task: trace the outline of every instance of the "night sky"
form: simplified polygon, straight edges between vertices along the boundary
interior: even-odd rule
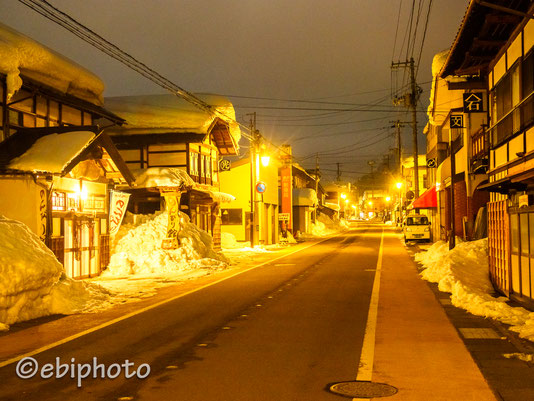
[[[405,108],[394,108],[391,101],[392,93],[408,80],[407,70],[391,71],[391,61],[404,61],[411,56],[418,61],[430,0],[173,0],[49,0],[54,5],[178,85],[193,92],[226,94],[234,104],[238,121],[248,124],[247,113],[256,112],[259,131],[276,145],[289,142],[297,159],[304,167],[314,167],[317,151],[321,170],[330,178],[335,177],[336,163],[341,163],[342,179],[351,181],[370,170],[367,161],[374,160],[377,164],[395,143],[390,121],[411,119]],[[75,61],[98,75],[106,84],[105,96],[164,93],[163,89],[122,65],[16,0],[0,0],[0,21]],[[430,88],[432,58],[434,54],[450,47],[455,37],[468,4],[468,0],[433,0],[431,4],[429,20],[416,80],[423,90],[419,107],[421,111],[427,108]],[[404,153],[412,154],[411,131],[407,125],[403,132]],[[418,112],[420,133],[426,123],[425,113]],[[412,5],[414,12],[411,35],[407,35]],[[420,152],[425,153],[424,135],[419,135]],[[242,138],[241,151],[245,153],[249,143]],[[412,39],[417,26],[415,45]]]

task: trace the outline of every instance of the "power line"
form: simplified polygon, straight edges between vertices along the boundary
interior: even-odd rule
[[[417,77],[418,73],[423,49],[425,40],[426,39],[426,35],[429,22],[430,14],[433,0],[429,0],[429,3],[426,18],[424,30],[419,54],[416,66],[416,71],[415,75],[417,79]]]
[[[243,128],[248,131],[248,127],[240,123],[234,119],[226,115],[193,94],[177,85],[121,49],[81,23],[44,0],[18,0],[20,2],[52,21],[63,27],[86,42],[127,66],[129,68],[137,72],[153,82],[197,107],[210,115],[222,117],[239,125]],[[253,138],[243,133],[248,140]]]

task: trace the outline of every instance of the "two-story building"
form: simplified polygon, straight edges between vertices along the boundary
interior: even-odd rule
[[[488,204],[488,227],[490,276],[496,288],[501,292],[527,305],[534,306],[534,120],[534,22],[532,18],[534,7],[531,0],[508,2],[500,7],[472,0],[470,4],[440,76],[453,75],[472,76],[484,81],[487,89],[487,107],[485,111],[489,117],[489,126],[484,128],[484,139],[488,145],[487,156],[489,161],[488,182],[479,187],[490,192],[490,200]]]
[[[103,82],[94,74],[50,49],[4,25],[0,25],[0,121],[2,128],[0,135],[0,214],[24,223],[41,238],[63,264],[67,275],[76,278],[98,275],[107,265],[109,258],[109,236],[110,190],[116,185],[127,185],[134,180],[112,142],[96,125],[96,120],[105,119],[109,123],[121,124],[123,120],[102,107]]]
[[[180,195],[180,210],[188,215],[194,224],[213,235],[215,246],[220,245],[220,203],[228,198],[220,195],[219,160],[224,156],[236,155],[239,149],[240,129],[235,120],[235,113],[232,105],[225,97],[214,95],[197,95],[204,101],[213,107],[217,113],[209,114],[184,100],[171,94],[132,96],[106,98],[106,107],[126,120],[126,124],[122,126],[114,126],[106,129],[128,166],[136,177],[142,177],[145,183],[130,190],[131,196],[129,210],[135,213],[152,213],[161,209],[162,193],[172,190]],[[178,177],[172,183],[165,179],[158,184],[157,175]]]

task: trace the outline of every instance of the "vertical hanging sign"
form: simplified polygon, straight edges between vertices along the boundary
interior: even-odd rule
[[[47,194],[45,190],[41,189],[39,193],[40,200],[39,209],[40,221],[41,219],[40,239],[45,242],[48,232],[47,228],[48,224],[47,222],[48,218],[47,213],[48,209],[48,205]]]
[[[124,192],[116,191],[111,191],[110,211],[109,224],[109,235],[115,235],[119,229],[125,214],[129,199],[130,194]]]
[[[179,246],[178,239],[178,235],[180,227],[179,214],[179,197],[177,192],[164,192],[163,195],[164,195],[166,208],[168,215],[168,222],[167,233],[166,237],[162,242],[162,249],[175,249]]]
[[[288,228],[291,229],[292,225],[291,217],[292,209],[292,166],[288,165],[281,168],[280,172],[281,178],[281,213],[287,214],[290,216],[287,220]]]

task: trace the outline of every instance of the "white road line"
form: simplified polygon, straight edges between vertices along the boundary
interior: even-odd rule
[[[356,378],[357,381],[371,381],[373,368],[374,359],[375,343],[377,320],[379,297],[380,284],[382,265],[384,231],[384,230],[382,229],[380,245],[377,264],[368,314],[362,349],[358,371]],[[352,400],[362,400],[362,398],[355,398]]]
[[[309,248],[335,237],[339,235],[333,235],[335,236],[330,236],[320,241],[289,253],[267,261],[208,284],[184,293],[164,300],[111,320],[63,339],[52,343],[29,352],[0,362],[0,368],[1,368],[16,362],[24,358],[33,356],[74,340],[129,318],[160,306],[170,302],[219,283],[249,271],[273,262]]]

